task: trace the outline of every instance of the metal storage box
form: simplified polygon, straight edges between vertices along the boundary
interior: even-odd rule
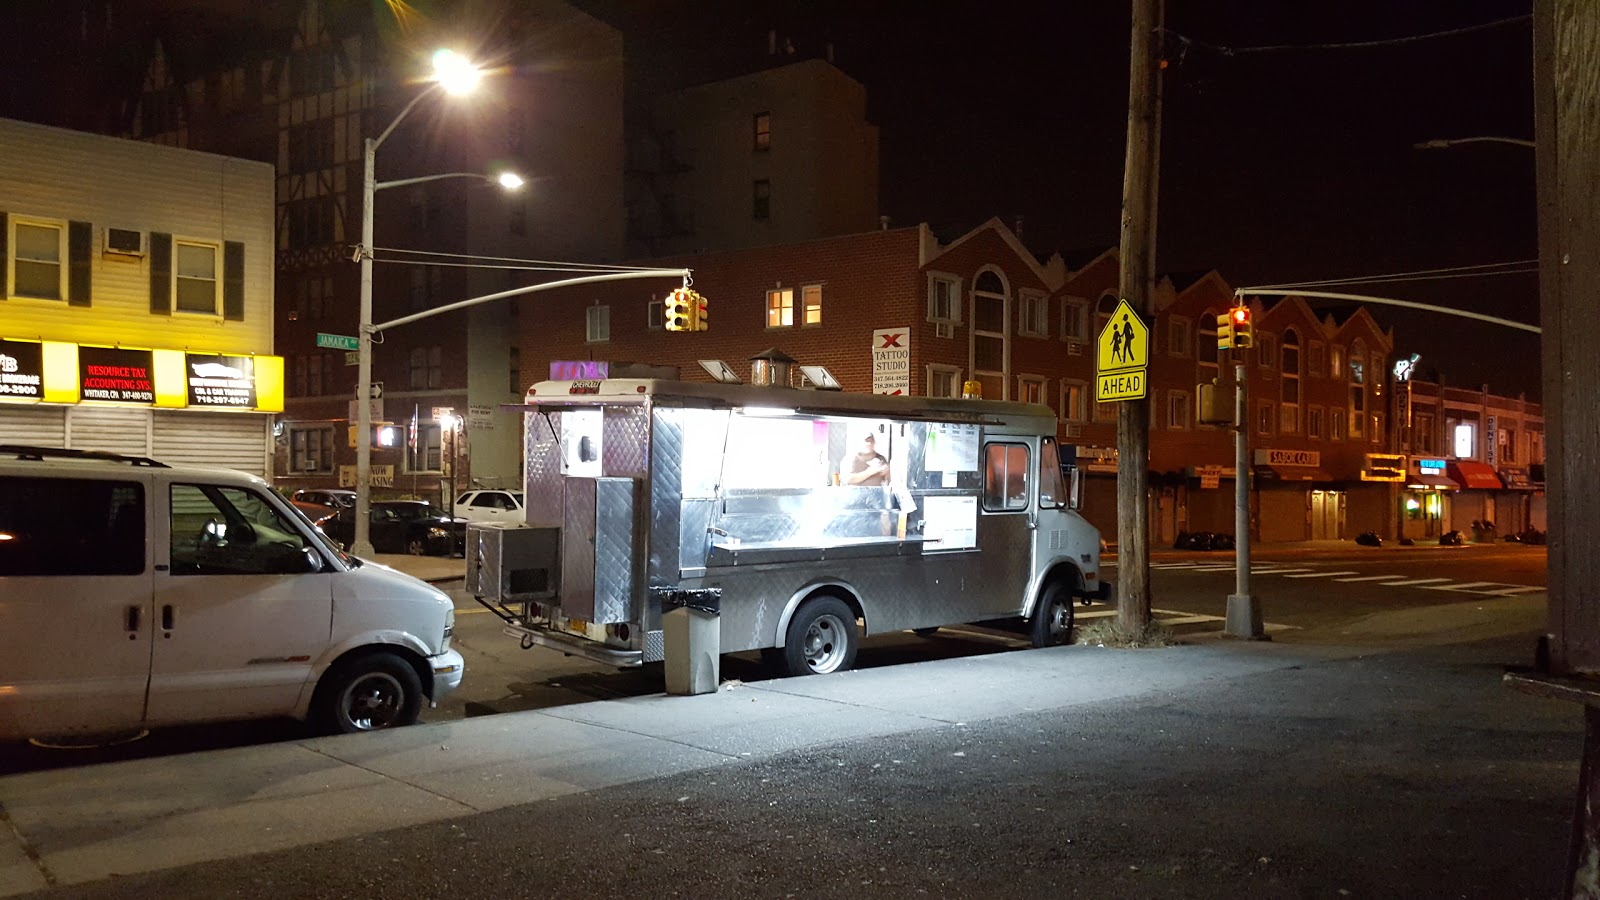
[[[555,597],[559,568],[559,529],[509,526],[498,523],[472,523],[467,528],[466,590],[470,595],[501,603],[527,602]]]

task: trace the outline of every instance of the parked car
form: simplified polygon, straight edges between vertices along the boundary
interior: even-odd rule
[[[353,490],[335,489],[303,489],[295,492],[290,499],[293,504],[300,509],[314,522],[336,514],[340,511],[355,508],[356,494]]]
[[[450,517],[437,507],[425,501],[401,500],[372,501],[370,512],[370,540],[378,553],[421,555],[464,555],[466,520]],[[354,508],[340,511],[337,515],[320,523],[320,527],[327,535],[347,548],[354,542]]]
[[[55,448],[0,446],[0,634],[6,637],[4,688],[0,690],[0,740],[120,733],[154,726],[284,716],[309,720],[326,732],[353,732],[414,723],[424,703],[440,701],[462,681],[463,659],[451,646],[455,613],[449,596],[416,578],[345,555],[292,508],[288,499],[257,476],[216,468],[167,465],[146,458]]]
[[[494,489],[482,489],[464,492],[455,500],[454,515],[472,522],[489,523],[525,524],[523,492]]]

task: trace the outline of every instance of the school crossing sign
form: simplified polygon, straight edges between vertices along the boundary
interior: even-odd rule
[[[1113,402],[1145,398],[1147,394],[1149,351],[1149,330],[1125,299],[1121,300],[1099,335],[1097,345],[1097,387],[1096,398],[1098,402]]]

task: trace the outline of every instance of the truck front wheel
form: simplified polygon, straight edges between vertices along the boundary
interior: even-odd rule
[[[1031,645],[1036,648],[1061,645],[1070,643],[1074,619],[1071,591],[1067,584],[1060,580],[1054,580],[1046,587],[1038,602],[1032,618],[1030,633]]]
[[[789,625],[783,650],[786,670],[792,675],[825,674],[852,668],[855,659],[859,641],[856,616],[849,606],[837,597],[826,596],[812,599],[800,606]]]

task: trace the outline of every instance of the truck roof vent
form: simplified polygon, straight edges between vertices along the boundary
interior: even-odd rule
[[[752,371],[751,381],[753,385],[764,386],[791,387],[791,370],[796,360],[776,348],[770,348],[751,357]]]

